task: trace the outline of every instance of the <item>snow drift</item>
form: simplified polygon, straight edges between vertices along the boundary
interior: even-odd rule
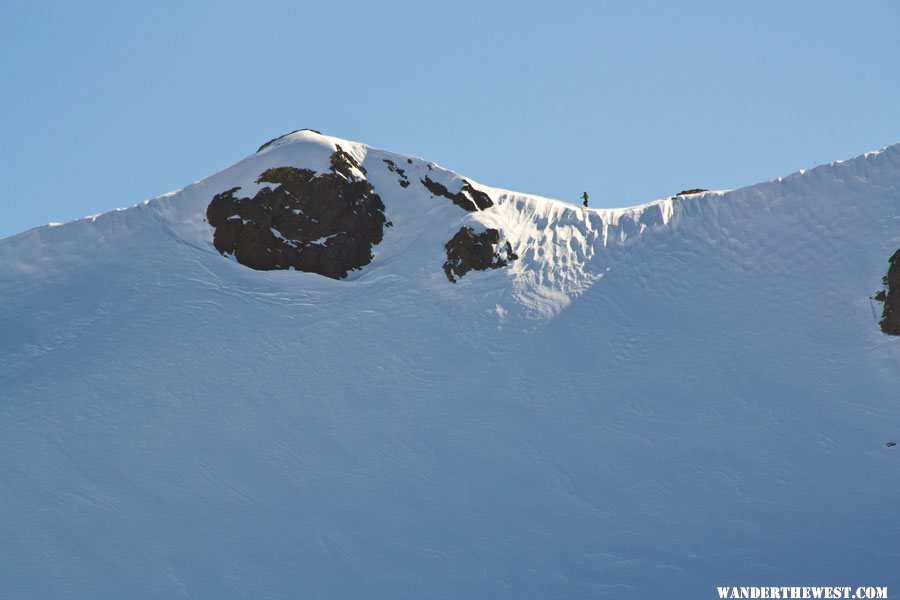
[[[0,242],[0,598],[487,598],[710,597],[716,585],[899,585],[900,453],[884,444],[900,435],[900,341],[879,331],[881,304],[872,299],[900,242],[900,145],[739,190],[678,196],[623,210],[596,210],[485,186],[427,162],[304,130],[282,137],[216,175],[137,206],[57,226],[44,226]],[[291,167],[325,175],[338,145],[359,164],[384,206],[383,238],[371,246],[371,260],[337,279],[291,270],[253,270],[217,250],[206,214],[213,197],[229,190],[252,199],[269,183],[257,181],[268,168]],[[444,269],[449,242],[463,229],[498,232],[485,270],[469,270],[453,284]],[[326,235],[303,244],[327,246]]]

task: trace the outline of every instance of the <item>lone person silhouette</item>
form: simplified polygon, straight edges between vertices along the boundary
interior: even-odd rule
[[[588,203],[589,197],[586,191],[585,191],[582,196],[583,202],[584,207],[588,207]]]

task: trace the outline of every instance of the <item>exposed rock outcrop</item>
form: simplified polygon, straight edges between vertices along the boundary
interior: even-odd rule
[[[507,240],[504,245],[500,245],[500,235],[497,229],[489,228],[479,234],[469,227],[463,227],[445,244],[447,259],[443,268],[448,280],[454,283],[471,270],[484,270],[501,268],[518,258]]]
[[[382,241],[385,222],[384,205],[364,176],[365,171],[353,157],[338,146],[331,158],[331,172],[317,176],[312,170],[289,167],[270,168],[261,174],[256,183],[273,184],[262,188],[253,198],[236,197],[239,187],[215,195],[207,209],[207,221],[215,228],[214,245],[223,255],[232,255],[239,263],[257,270],[292,269],[319,274],[336,279],[347,277],[348,271],[360,268],[372,261],[372,247]]]
[[[400,178],[399,181],[399,185],[404,188],[408,187],[410,184],[409,180],[406,174],[405,175],[405,170],[397,166],[392,160],[388,159],[383,159],[383,161],[387,166],[390,171],[398,174]],[[410,164],[411,160],[407,159]]]
[[[696,194],[705,192],[709,191],[707,189],[699,188],[684,190],[674,196],[680,196]]]
[[[900,248],[889,258],[889,269],[883,280],[887,289],[879,291],[874,298],[884,304],[880,327],[883,332],[890,335],[900,335]]]
[[[463,180],[463,186],[460,192],[455,193],[451,193],[446,186],[438,182],[433,181],[427,176],[420,182],[434,195],[442,196],[449,199],[458,206],[470,212],[482,210],[493,206],[493,202],[486,193],[476,189],[466,180]]]

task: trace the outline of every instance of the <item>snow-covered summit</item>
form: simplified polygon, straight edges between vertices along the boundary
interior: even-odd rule
[[[7,240],[9,249],[22,248],[22,256],[6,263],[9,270],[27,269],[28,258],[38,245],[45,251],[75,243],[90,246],[124,236],[120,243],[137,244],[141,235],[159,236],[159,229],[166,230],[165,242],[145,240],[145,244],[179,243],[214,253],[212,232],[206,217],[207,207],[215,195],[235,188],[235,197],[252,197],[271,183],[257,180],[268,169],[287,167],[308,169],[320,176],[329,172],[331,157],[339,147],[365,170],[364,176],[384,202],[389,226],[384,232],[384,239],[373,248],[373,262],[348,277],[361,282],[390,275],[445,289],[441,267],[446,260],[444,244],[462,227],[495,228],[502,234],[502,242],[509,242],[520,259],[500,274],[478,273],[467,278],[461,287],[477,285],[493,289],[499,302],[511,303],[532,316],[553,315],[602,276],[605,266],[591,258],[607,245],[624,243],[649,229],[664,226],[672,216],[675,199],[666,199],[622,210],[586,209],[558,201],[486,187],[424,160],[374,149],[359,143],[326,136],[310,130],[301,130],[270,141],[261,150],[219,173],[179,190],[123,211],[97,215],[50,232],[44,227]],[[465,192],[463,187],[469,184],[491,197],[492,207],[466,212],[448,196]],[[45,259],[62,268],[71,252],[68,247],[61,256]],[[428,184],[444,188],[448,197],[436,196]],[[299,285],[309,285],[310,276],[298,276]]]
[[[885,444],[900,437],[900,339],[880,332],[877,292],[900,243],[900,145],[742,189],[677,196],[619,210],[591,209],[483,185],[426,161],[302,130],[281,138],[212,177],[136,206],[57,226],[44,226],[0,242],[0,598],[293,598],[600,598],[706,597],[719,585],[897,585],[898,454]],[[365,263],[345,271],[256,270],[238,262],[241,242],[258,267],[281,264],[262,255],[271,247],[293,261],[301,248],[325,260],[350,257]],[[341,192],[341,210],[319,212],[307,200],[324,189]],[[372,260],[347,240],[363,230]],[[328,253],[339,242],[360,252]]]
[[[444,245],[460,227],[497,228],[503,243],[508,242],[519,259],[498,273],[478,273],[468,278],[461,287],[477,286],[492,289],[504,311],[512,308],[530,316],[552,316],[604,276],[611,267],[603,257],[607,248],[625,245],[648,233],[665,229],[681,220],[681,215],[701,211],[707,216],[746,210],[747,199],[775,186],[794,187],[799,177],[809,186],[873,162],[890,162],[897,152],[897,146],[845,163],[838,163],[735,192],[713,192],[668,198],[625,209],[587,209],[560,201],[484,186],[422,159],[383,151],[309,130],[300,130],[268,141],[259,151],[222,171],[186,187],[131,208],[95,216],[49,231],[46,226],[6,240],[8,272],[29,272],[37,261],[65,270],[67,261],[78,259],[72,245],[97,252],[96,244],[139,244],[143,235],[165,237],[142,242],[155,247],[162,243],[178,243],[213,252],[212,231],[206,217],[207,206],[215,195],[235,188],[235,197],[252,197],[265,187],[274,185],[257,179],[268,169],[287,167],[308,169],[320,176],[329,172],[331,156],[339,147],[357,162],[384,203],[388,225],[381,241],[372,250],[372,262],[362,269],[352,269],[349,279],[363,281],[390,275],[443,288],[441,266],[446,260]],[[491,197],[492,206],[469,213],[447,198],[436,197],[430,181],[445,189],[449,195],[460,193],[467,184]],[[299,276],[297,280],[309,286],[310,276]],[[687,225],[714,226],[706,222]]]

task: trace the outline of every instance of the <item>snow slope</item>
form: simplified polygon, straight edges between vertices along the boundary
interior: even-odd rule
[[[0,598],[713,598],[715,585],[900,585],[900,453],[883,444],[900,436],[900,341],[877,330],[879,306],[870,299],[900,242],[900,145],[735,191],[684,196],[621,210],[595,210],[476,184],[496,205],[469,214],[418,183],[426,174],[457,192],[463,179],[431,163],[308,132],[297,132],[205,180],[134,207],[57,226],[44,226],[0,242]],[[392,221],[372,263],[342,281],[291,271],[256,272],[216,253],[203,213],[213,195],[236,186],[250,194],[264,169],[288,165],[325,171],[336,143],[362,162]],[[443,245],[462,225],[498,228],[521,258],[505,269],[469,273],[454,285],[442,273]],[[411,185],[404,189],[384,158],[405,169]]]

